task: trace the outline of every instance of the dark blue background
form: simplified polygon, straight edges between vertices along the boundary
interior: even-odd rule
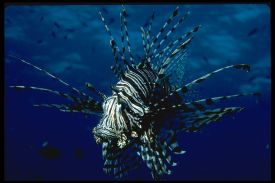
[[[191,13],[184,25],[179,27],[175,34],[175,38],[197,25],[202,25],[201,30],[195,35],[195,39],[190,47],[183,78],[187,82],[211,71],[227,64],[248,63],[252,65],[252,71],[248,73],[240,71],[230,70],[220,73],[194,89],[189,97],[200,98],[246,92],[260,91],[263,95],[259,97],[244,97],[225,102],[223,106],[243,106],[247,108],[233,118],[225,118],[219,123],[211,124],[205,127],[201,132],[193,133],[183,133],[178,135],[179,144],[187,151],[184,155],[174,157],[178,162],[178,166],[174,167],[172,174],[163,178],[167,180],[269,180],[271,175],[270,170],[271,153],[270,140],[271,123],[270,84],[270,11],[267,5],[261,4],[233,4],[219,5],[180,5],[180,12],[182,16],[186,10]],[[99,121],[99,117],[91,116],[87,118],[82,114],[72,113],[63,113],[52,109],[32,107],[32,104],[47,103],[65,103],[63,99],[50,94],[34,91],[15,91],[7,86],[14,85],[23,85],[44,87],[68,92],[68,89],[42,73],[18,61],[6,57],[5,62],[5,179],[10,180],[113,180],[113,177],[106,175],[102,170],[103,164],[100,146],[95,143],[91,130]],[[5,54],[15,54],[41,67],[58,76],[76,87],[85,91],[84,82],[89,81],[106,94],[111,95],[109,85],[117,81],[109,68],[114,62],[109,44],[109,37],[105,30],[97,12],[102,11],[116,39],[120,41],[119,12],[121,7],[113,5],[101,5],[75,6],[10,6],[5,9]],[[128,27],[133,53],[141,56],[143,50],[140,29],[155,9],[156,15],[152,30],[155,35],[176,5],[125,5],[128,12]],[[47,160],[38,153],[45,141],[60,150],[61,156],[55,160]],[[124,180],[151,180],[151,176],[148,168],[144,165],[129,174]],[[73,153],[78,147],[84,152],[84,158],[80,159]],[[252,35],[247,34],[256,27],[257,31]],[[67,28],[74,28],[74,32],[68,33]],[[51,36],[52,30],[56,33],[56,39]],[[55,26],[54,21],[59,24],[60,28]],[[207,57],[208,62],[204,60],[203,56]]]

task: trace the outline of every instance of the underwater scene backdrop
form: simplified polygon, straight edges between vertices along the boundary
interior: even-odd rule
[[[29,90],[16,90],[8,86],[15,85],[37,86],[64,91],[68,89],[46,75],[19,61],[8,57],[9,54],[15,55],[45,69],[77,88],[85,91],[85,82],[89,82],[108,96],[112,94],[110,86],[115,84],[117,80],[110,68],[114,61],[109,44],[109,36],[106,32],[98,14],[98,10],[102,12],[116,40],[120,42],[120,26],[119,13],[122,5],[100,5],[13,5],[5,7],[5,25],[4,29],[5,45],[5,113],[4,129],[5,145],[5,180],[114,180],[114,178],[104,173],[101,146],[97,145],[92,134],[92,129],[98,124],[100,117],[91,115],[87,116],[79,113],[65,113],[49,108],[34,107],[33,104],[50,103],[62,103],[65,99],[51,94]],[[162,177],[166,180],[270,180],[271,176],[271,100],[270,13],[269,5],[261,4],[201,4],[183,5],[179,4],[180,14],[190,11],[188,18],[176,31],[174,37],[178,37],[196,25],[202,25],[188,48],[188,57],[181,63],[183,84],[188,82],[223,66],[242,63],[251,64],[251,72],[243,72],[232,70],[225,71],[195,87],[187,97],[194,99],[233,94],[241,92],[261,92],[261,96],[248,96],[225,101],[225,105],[242,106],[246,109],[232,117],[226,117],[219,122],[209,124],[198,132],[178,133],[179,144],[187,151],[184,155],[174,157],[179,165],[172,168],[172,175]],[[152,26],[152,31],[155,35],[174,9],[178,4],[152,5],[126,5],[129,37],[131,42],[133,56],[137,59],[141,58],[143,50],[140,26],[147,26],[151,14],[155,10],[155,19]],[[128,174],[122,180],[151,180],[150,170],[143,164],[138,168]]]

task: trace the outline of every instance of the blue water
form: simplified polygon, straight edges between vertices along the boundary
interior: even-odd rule
[[[171,175],[162,177],[166,180],[271,180],[271,119],[270,42],[270,8],[264,4],[227,4],[221,5],[180,5],[180,15],[187,11],[191,13],[186,21],[176,30],[175,39],[196,25],[202,26],[189,48],[189,55],[184,72],[184,80],[188,82],[202,75],[229,64],[246,63],[251,65],[251,72],[229,70],[218,74],[194,89],[192,96],[199,99],[207,97],[258,91],[262,93],[261,97],[251,96],[225,101],[224,106],[242,106],[246,109],[232,118],[227,116],[221,122],[210,124],[197,133],[182,133],[178,135],[179,143],[187,152],[183,155],[174,156],[179,165],[174,167]],[[65,103],[66,100],[57,96],[37,91],[17,91],[7,87],[11,85],[23,85],[44,87],[69,92],[67,88],[31,67],[11,58],[5,56],[5,180],[114,180],[112,176],[107,175],[102,171],[103,163],[100,146],[95,143],[91,130],[99,122],[99,117],[73,113],[63,113],[53,109],[32,107],[32,104],[49,103]],[[116,40],[120,41],[120,30],[119,19],[120,5],[107,5],[19,6],[12,5],[5,8],[5,54],[14,54],[38,66],[42,67],[78,88],[88,93],[85,89],[84,83],[88,81],[107,95],[111,94],[110,85],[118,82],[109,68],[114,62],[109,43],[109,36],[106,32],[97,12],[102,11]],[[125,5],[128,12],[128,28],[133,54],[141,56],[143,51],[140,27],[147,21],[153,10],[156,14],[156,18],[153,24],[152,33],[156,34],[176,5]],[[122,179],[127,180],[151,180],[151,175],[149,169],[143,165]],[[57,159],[50,160],[38,154],[45,142],[59,149],[60,155]],[[75,153],[76,148],[83,152],[83,158],[79,158]]]

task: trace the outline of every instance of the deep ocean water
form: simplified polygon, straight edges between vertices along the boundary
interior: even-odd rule
[[[47,70],[79,89],[85,91],[84,83],[89,82],[108,95],[112,94],[109,86],[118,82],[109,68],[114,62],[109,43],[109,36],[106,32],[98,14],[98,10],[103,13],[115,38],[120,41],[120,34],[119,13],[121,9],[120,5],[13,5],[5,8],[5,121],[5,180],[114,180],[102,171],[103,165],[101,147],[95,143],[91,130],[100,121],[98,116],[85,116],[79,113],[63,113],[53,109],[32,107],[33,104],[46,103],[61,103],[67,100],[54,95],[30,90],[20,91],[9,88],[10,85],[18,85],[37,86],[65,91],[67,88],[29,66],[6,56],[13,54]],[[173,37],[176,38],[186,31],[197,25],[202,26],[189,47],[189,57],[185,62],[184,81],[188,82],[202,75],[229,64],[246,63],[251,65],[251,72],[246,72],[231,70],[220,73],[194,89],[190,97],[201,98],[247,92],[261,91],[262,97],[251,96],[228,100],[223,104],[227,106],[244,106],[245,110],[233,117],[225,117],[221,122],[208,125],[200,132],[194,133],[182,133],[178,135],[179,143],[187,152],[183,155],[174,156],[179,166],[173,167],[171,176],[164,176],[163,180],[271,180],[271,83],[270,76],[271,72],[270,41],[270,8],[264,4],[193,4],[191,5],[180,5],[180,16],[187,11],[191,13],[184,24],[179,27]],[[162,5],[124,5],[128,13],[128,29],[133,52],[135,57],[142,56],[143,51],[140,27],[146,23],[154,9],[156,17],[153,23],[152,31],[155,35],[177,5]],[[141,167],[129,173],[123,180],[152,180],[149,170],[144,163]],[[42,150],[46,147],[52,147],[52,155]]]

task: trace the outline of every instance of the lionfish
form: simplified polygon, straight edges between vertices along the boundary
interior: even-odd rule
[[[194,33],[198,31],[201,26],[196,26],[192,29],[173,41],[167,43],[168,37],[172,35],[180,24],[182,24],[190,13],[187,12],[174,23],[178,14],[179,6],[175,9],[155,36],[151,35],[152,24],[155,16],[155,11],[149,18],[149,22],[147,26],[141,27],[141,34],[144,51],[144,55],[138,60],[132,55],[127,26],[127,15],[125,7],[123,5],[120,14],[121,48],[119,48],[101,12],[99,14],[107,32],[110,37],[110,45],[115,62],[111,69],[118,80],[117,84],[111,87],[112,95],[108,97],[97,89],[90,82],[85,84],[86,88],[98,98],[97,100],[72,86],[45,70],[15,56],[10,56],[44,73],[72,90],[71,94],[45,88],[30,86],[9,86],[18,89],[29,89],[52,93],[68,99],[73,103],[69,104],[36,104],[33,106],[55,108],[64,112],[79,112],[87,114],[95,114],[101,116],[101,120],[92,131],[97,144],[102,144],[102,154],[104,162],[103,170],[108,174],[113,174],[116,178],[120,178],[125,175],[131,170],[138,167],[143,161],[151,171],[153,179],[158,180],[163,174],[171,174],[171,168],[178,164],[170,158],[174,154],[182,154],[186,152],[177,144],[177,133],[181,131],[188,132],[195,132],[199,130],[207,124],[218,121],[225,116],[230,115],[234,115],[244,109],[243,107],[227,107],[210,109],[209,107],[224,100],[241,96],[254,95],[260,95],[260,93],[243,93],[232,95],[209,98],[187,102],[184,99],[191,87],[199,84],[216,74],[227,69],[234,69],[250,71],[250,65],[246,64],[241,64],[229,65],[202,76],[184,85],[178,86],[180,83],[176,81],[172,82],[172,76],[179,73],[180,67],[178,67],[185,59],[187,47],[192,41],[194,37]]]

